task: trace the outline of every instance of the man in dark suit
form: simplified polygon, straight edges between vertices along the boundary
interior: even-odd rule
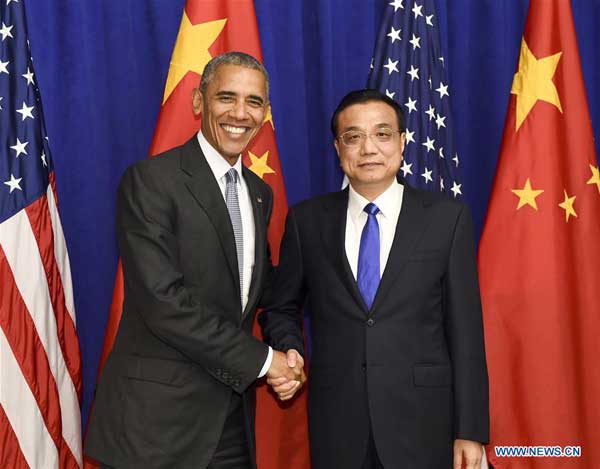
[[[117,210],[118,237],[125,281],[124,309],[116,340],[100,377],[86,441],[86,454],[113,468],[255,468],[254,430],[255,380],[263,375],[297,381],[292,390],[303,380],[299,367],[288,367],[286,357],[253,337],[251,331],[256,307],[260,305],[270,280],[271,266],[266,233],[273,202],[272,191],[261,179],[242,166],[240,155],[262,124],[268,107],[268,76],[262,65],[252,57],[241,53],[230,53],[214,58],[206,67],[198,90],[194,90],[192,100],[193,112],[202,115],[201,131],[185,144],[154,158],[137,163],[127,170],[119,187]]]
[[[471,218],[465,205],[437,194],[417,190],[397,181],[405,140],[403,116],[398,104],[374,89],[351,92],[342,100],[332,118],[334,142],[342,167],[349,180],[349,188],[301,203],[290,209],[280,253],[280,262],[272,302],[259,317],[266,340],[279,350],[295,349],[304,355],[300,312],[305,301],[311,313],[312,351],[309,378],[309,427],[313,469],[408,469],[438,469],[480,466],[482,444],[488,440],[488,384]],[[287,393],[290,386],[277,379],[268,379],[278,392]]]

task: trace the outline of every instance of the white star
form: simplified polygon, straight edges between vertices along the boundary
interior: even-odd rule
[[[388,59],[388,63],[382,67],[389,69],[388,70],[389,75],[391,75],[393,71],[399,72],[398,71],[397,67],[398,61],[396,60],[397,61],[392,61],[389,57]]]
[[[425,113],[429,116],[429,120],[435,119],[435,110],[433,106],[431,105],[429,105],[429,107],[427,111]]]
[[[419,74],[418,76],[419,69],[414,67],[411,63],[411,67],[409,71],[407,71],[407,74],[409,74],[411,78],[411,82],[415,79],[419,79]]]
[[[427,148],[427,153],[430,151],[435,151],[434,144],[435,140],[434,139],[430,139],[428,135],[427,138],[426,142],[424,142],[421,144]]]
[[[444,186],[444,181],[442,177],[440,177],[440,191],[443,191],[445,187]]]
[[[432,176],[432,171],[425,167],[425,172],[420,176],[424,177],[426,183],[432,182],[433,180],[431,176]]]
[[[426,19],[426,24],[430,26],[433,26],[432,19],[435,16],[433,15],[429,15],[425,17]]]
[[[10,188],[10,192],[8,193],[11,193],[16,189],[23,191],[19,184],[22,179],[23,178],[15,178],[13,174],[11,174],[11,179],[8,181],[4,182],[4,184],[9,186]]]
[[[22,116],[22,120],[23,122],[26,118],[30,118],[34,119],[32,112],[34,108],[33,106],[29,107],[27,106],[25,102],[24,101],[21,109],[17,109],[16,112],[20,113]]]
[[[11,62],[2,62],[0,59],[0,73],[4,73],[9,74],[7,67],[7,65]]]
[[[454,161],[456,165],[457,168],[459,164],[459,160],[457,152],[454,157],[453,159],[452,157],[452,161]]]
[[[12,2],[18,3],[18,0],[7,0],[6,4],[7,6]]]
[[[415,143],[414,135],[415,131],[410,132],[412,131],[408,130],[407,128],[405,132],[406,136],[406,142],[407,144],[411,142]]]
[[[393,99],[395,94],[395,92],[390,91],[386,88],[385,92],[386,96],[387,96],[391,99]]]
[[[409,96],[408,98],[408,102],[404,105],[408,108],[408,112],[409,114],[413,111],[417,112],[416,106],[417,100],[412,100]]]
[[[430,90],[432,87],[432,80],[430,75],[428,79],[429,86]]]
[[[4,100],[3,99],[3,97],[0,97],[0,101]],[[0,106],[0,110],[2,110],[3,109],[1,105]]]
[[[44,167],[47,167],[46,156],[44,151],[42,151],[41,158],[42,162]]]
[[[439,131],[440,127],[444,127],[445,128],[446,126],[444,122],[446,118],[445,116],[443,117],[437,113],[436,124]]]
[[[415,17],[415,21],[418,17],[419,16],[423,16],[422,11],[423,5],[418,5],[416,2],[412,9],[412,11]]]
[[[16,158],[18,158],[19,157],[21,153],[23,153],[27,156],[27,152],[25,148],[28,143],[29,142],[21,142],[17,137],[17,141],[15,145],[10,147],[12,149],[16,151]]]
[[[445,66],[445,64],[443,56],[441,57],[439,57],[439,59],[442,63],[443,66]]]
[[[14,37],[11,32],[13,26],[7,26],[3,21],[2,23],[2,28],[0,28],[0,33],[2,36],[2,41],[3,41],[8,37],[14,38]]]
[[[401,170],[403,172],[403,176],[406,177],[408,173],[409,174],[413,174],[411,169],[412,163],[408,164],[407,164],[406,160],[403,160]]]
[[[413,49],[414,51],[417,47],[420,48],[420,37],[415,36],[415,35],[413,32],[411,40],[409,41],[413,47]]]
[[[462,184],[456,184],[455,180],[451,189],[452,193],[453,192],[455,198],[458,194],[461,194],[462,196],[461,188]]]
[[[401,29],[395,30],[395,29],[392,25],[390,32],[386,35],[391,38],[391,42],[392,44],[396,41],[394,40],[401,40],[400,35]]]
[[[33,72],[30,71],[29,67],[27,68],[27,72],[26,74],[22,74],[22,78],[23,77],[27,80],[27,84],[29,85],[34,84],[34,76]]]
[[[443,159],[444,157],[445,159],[445,157],[443,153],[444,149],[441,145],[438,152],[439,153],[439,157]]]
[[[444,85],[443,82],[440,82],[440,86],[434,91],[437,91],[440,95],[440,99],[441,99],[445,96],[443,95],[449,96],[448,89],[448,85]]]
[[[393,0],[393,2],[389,3],[389,5],[394,7],[394,12],[395,12],[399,9],[404,9],[403,3],[403,0]]]

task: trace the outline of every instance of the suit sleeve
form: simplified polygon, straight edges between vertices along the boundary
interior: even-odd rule
[[[280,251],[280,261],[275,273],[272,291],[267,304],[257,320],[261,326],[264,340],[275,349],[282,351],[286,351],[291,348],[295,349],[304,357],[304,349],[302,309],[306,293],[301,246],[294,210],[290,209],[287,216],[284,235],[282,239]]]
[[[481,306],[474,246],[472,221],[467,208],[463,206],[458,216],[451,245],[447,274],[444,283],[446,318],[446,329],[453,370],[454,396],[454,437],[486,443],[489,439],[488,375],[486,363]]]
[[[256,378],[268,354],[268,347],[220,314],[195,299],[187,287],[179,263],[178,243],[171,218],[175,216],[170,196],[163,191],[157,174],[147,170],[148,166],[134,166],[125,173],[118,192],[117,214],[118,240],[121,254],[129,303],[133,302],[148,328],[159,338],[204,368],[214,377],[238,392],[243,392]]]

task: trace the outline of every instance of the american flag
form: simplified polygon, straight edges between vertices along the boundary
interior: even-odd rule
[[[394,0],[386,6],[375,49],[368,81],[368,87],[378,89],[402,105],[406,118],[406,143],[401,171],[404,178],[410,185],[424,189],[443,191],[454,197],[461,197],[463,189],[459,174],[459,157],[455,146],[449,100],[450,94],[441,45],[434,0]]]
[[[0,468],[74,468],[82,466],[80,406],[81,386],[81,370],[69,261],[57,205],[53,166],[44,123],[40,98],[28,43],[23,0],[0,0]]]

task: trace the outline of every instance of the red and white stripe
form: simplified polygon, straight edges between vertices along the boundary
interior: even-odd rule
[[[47,193],[35,202],[0,225],[0,467],[21,468],[82,468],[82,449],[80,419],[81,371],[69,261],[53,188],[53,173]]]

